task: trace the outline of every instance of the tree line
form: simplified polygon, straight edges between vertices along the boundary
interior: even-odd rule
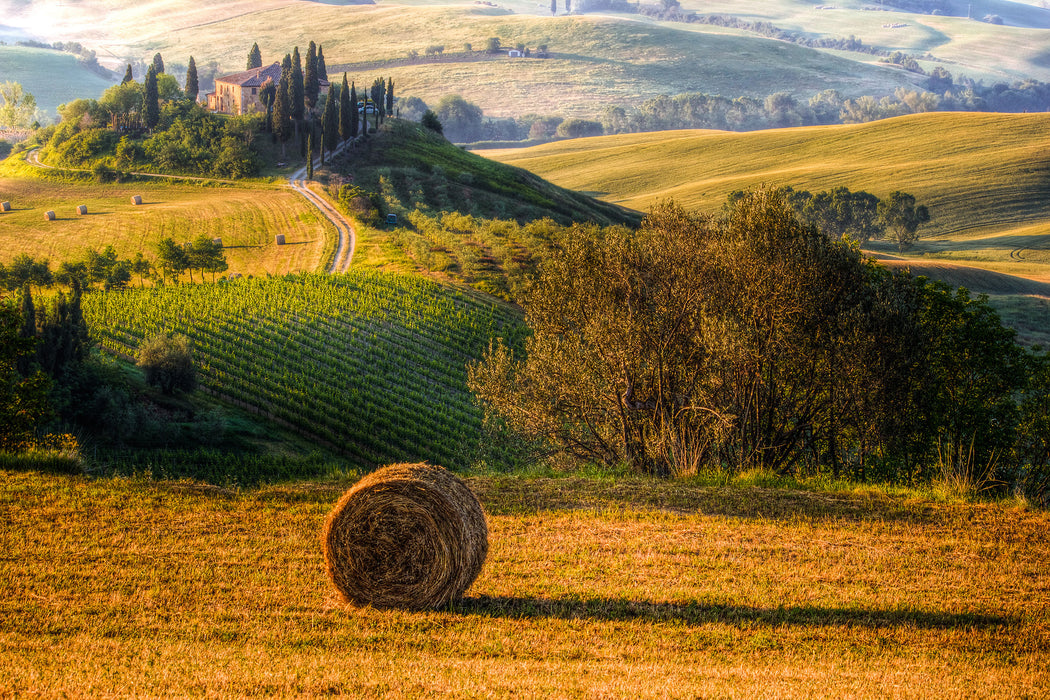
[[[1046,408],[1050,402],[1050,355],[1022,349],[983,298],[867,261],[851,241],[830,237],[799,219],[785,190],[766,190],[739,195],[719,216],[706,216],[669,204],[652,211],[640,229],[579,227],[544,264],[520,300],[532,334],[521,349],[496,345],[470,369],[470,386],[495,417],[535,444],[578,461],[628,465],[639,472],[666,475],[763,470],[785,475],[825,474],[831,478],[918,484],[949,478],[970,488],[1012,488],[1044,503],[1050,498],[1050,435]]]

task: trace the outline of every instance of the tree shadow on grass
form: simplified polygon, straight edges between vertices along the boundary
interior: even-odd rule
[[[913,627],[924,629],[987,628],[1016,626],[1020,622],[1016,617],[970,613],[955,613],[943,611],[858,609],[802,605],[768,608],[696,601],[685,603],[660,603],[612,598],[567,598],[557,599],[509,596],[466,597],[454,605],[449,611],[463,615],[520,619],[552,618],[569,620],[667,622],[692,625],[719,623],[753,627],[758,626],[774,627],[783,626],[880,628]]]

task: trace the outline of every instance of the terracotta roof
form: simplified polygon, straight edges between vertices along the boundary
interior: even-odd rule
[[[281,64],[275,62],[272,65],[253,69],[217,78],[215,82],[220,82],[237,85],[241,87],[261,87],[267,79],[272,80],[275,84],[279,83],[281,76]]]

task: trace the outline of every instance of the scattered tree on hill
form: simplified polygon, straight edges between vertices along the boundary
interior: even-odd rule
[[[911,246],[919,239],[917,228],[930,220],[927,206],[916,204],[915,196],[899,191],[894,191],[887,199],[878,201],[878,215],[881,222],[888,231],[888,238],[897,243],[899,252]]]
[[[439,118],[436,113],[429,109],[427,109],[423,114],[420,120],[420,124],[424,127],[439,134],[443,134],[443,127]]]
[[[144,123],[147,129],[153,129],[159,123],[160,113],[159,98],[157,82],[157,75],[155,71],[155,67],[151,65],[148,70],[144,81],[143,100],[143,106],[142,110]]]
[[[128,62],[125,73],[122,80],[122,84],[126,84],[134,81],[132,69],[132,65]]]
[[[487,40],[486,45],[486,51],[491,54],[498,53],[501,49],[501,40],[497,37],[492,37]]]
[[[181,274],[189,269],[190,263],[189,258],[184,247],[177,244],[169,237],[157,242],[157,267],[161,270],[163,280],[167,283],[169,276],[173,282],[177,282]]]
[[[0,126],[19,128],[29,128],[36,119],[38,110],[35,98],[32,94],[25,92],[21,84],[11,81],[0,82]]]
[[[454,142],[471,142],[477,140],[482,122],[482,110],[477,106],[467,101],[459,95],[447,95],[440,100],[434,110],[443,126],[445,135]]]
[[[320,80],[329,80],[322,47],[319,44],[317,55],[317,75]]]
[[[849,237],[858,242],[863,243],[873,238],[880,238],[883,232],[883,227],[879,220],[878,211],[879,199],[875,196],[864,191],[852,192],[847,187],[840,187],[813,194],[806,191],[796,191],[786,188],[789,200],[802,220],[814,226],[827,235],[833,238]],[[743,193],[732,193],[731,198]]]
[[[163,59],[159,52],[154,55],[152,62],[152,67],[153,65],[155,75],[160,75],[165,73],[165,69]]]
[[[261,52],[257,43],[254,43],[249,52],[247,59],[246,70],[250,70],[262,67],[262,61]]]
[[[191,341],[186,337],[178,334],[172,335],[162,333],[143,343],[138,352],[137,365],[144,371],[146,380],[151,385],[160,388],[163,393],[171,395],[178,391],[192,391],[196,386],[196,369],[194,365]]]
[[[222,244],[213,240],[205,234],[201,234],[193,241],[185,247],[188,265],[187,269],[191,271],[191,282],[192,280],[192,270],[200,270],[202,281],[205,272],[212,273],[213,282],[216,274],[227,270],[228,266]]]
[[[356,133],[353,123],[353,118],[352,114],[356,112],[357,108],[356,103],[351,104],[352,91],[348,84],[347,74],[344,72],[341,86],[339,92],[339,132],[340,140],[344,142],[355,137]]]
[[[186,75],[185,92],[187,99],[196,103],[199,92],[198,75],[194,57],[190,56]]]
[[[316,107],[319,94],[319,85],[317,73],[317,60],[316,45],[314,41],[310,41],[305,61],[304,72],[304,97],[307,110],[312,111]]]

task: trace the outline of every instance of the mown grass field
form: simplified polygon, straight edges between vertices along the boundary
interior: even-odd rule
[[[319,535],[324,516],[350,482],[302,483],[233,491],[196,484],[3,472],[0,479],[3,551],[0,561],[0,693],[15,695],[284,696],[685,697],[1041,697],[1050,692],[1050,518],[1045,514],[996,504],[947,504],[875,492],[817,493],[644,481],[476,476],[469,479],[488,512],[491,548],[484,571],[463,602],[445,611],[419,612],[348,608],[339,603],[324,574]]]
[[[87,249],[112,245],[121,257],[132,258],[140,251],[148,260],[155,257],[156,244],[167,236],[180,243],[193,240],[202,234],[222,239],[230,274],[263,275],[318,269],[327,237],[337,236],[333,226],[308,202],[290,189],[271,185],[220,187],[146,180],[119,184],[102,184],[42,178],[25,169],[8,169],[0,179],[0,201],[11,201],[12,211],[0,214],[0,262],[6,263],[23,252],[35,258],[49,258],[55,267],[63,261],[79,259]],[[274,235],[284,233],[288,245],[276,246]],[[86,204],[89,215],[77,216],[75,207]],[[131,198],[136,194],[144,197],[142,206],[132,205]],[[55,210],[56,221],[45,221],[44,212]]]

